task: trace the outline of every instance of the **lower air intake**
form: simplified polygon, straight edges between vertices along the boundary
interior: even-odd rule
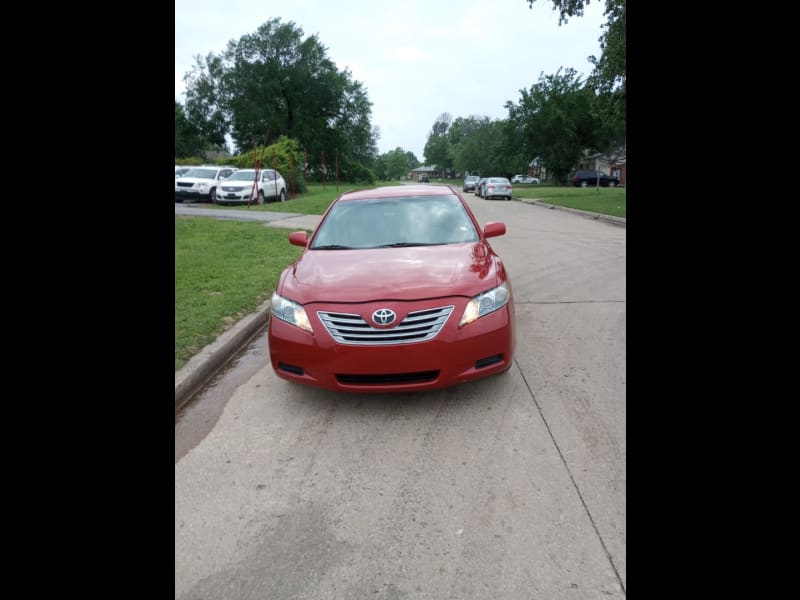
[[[439,370],[429,371],[394,374],[337,374],[336,376],[339,383],[354,385],[388,385],[408,383],[418,383],[436,380],[439,375]]]

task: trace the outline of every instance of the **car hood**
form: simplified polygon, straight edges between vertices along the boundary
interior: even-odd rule
[[[486,242],[471,243],[401,248],[388,248],[357,250],[306,250],[300,259],[284,272],[278,294],[302,304],[313,302],[366,302],[391,299],[407,301],[457,295],[471,297],[498,285],[498,259]]]
[[[213,183],[217,181],[214,179],[203,178],[189,177],[180,177],[176,178],[176,182],[189,183]],[[225,180],[220,180],[223,182]]]

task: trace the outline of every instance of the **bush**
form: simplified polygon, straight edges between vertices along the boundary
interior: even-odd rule
[[[303,193],[308,190],[302,173],[303,169],[303,157],[298,141],[282,135],[276,142],[266,147],[256,147],[254,151],[249,151],[227,159],[226,163],[241,169],[253,169],[259,160],[261,168],[274,168],[278,170],[287,182],[289,192],[292,188],[292,157],[294,161],[294,193]]]

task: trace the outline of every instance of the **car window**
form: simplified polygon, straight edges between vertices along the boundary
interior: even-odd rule
[[[191,177],[207,179],[214,179],[216,175],[216,171],[212,169],[202,168],[195,168],[187,172],[184,176],[187,177]]]
[[[479,234],[458,198],[453,195],[437,196],[415,196],[396,198],[379,198],[353,201],[341,200],[334,205],[316,232],[311,249],[340,248],[374,248],[388,246],[436,245],[479,241]]]

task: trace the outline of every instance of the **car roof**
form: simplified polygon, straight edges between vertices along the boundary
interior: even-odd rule
[[[448,185],[428,185],[424,186],[414,185],[401,185],[397,186],[389,186],[373,188],[365,190],[347,191],[342,193],[338,198],[344,200],[353,200],[366,199],[385,198],[415,196],[430,196],[455,195],[456,193],[452,187]]]

